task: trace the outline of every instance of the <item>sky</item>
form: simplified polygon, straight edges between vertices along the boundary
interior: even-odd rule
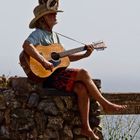
[[[97,79],[101,79],[102,83],[102,92],[140,92],[140,60],[139,56],[140,48],[140,15],[139,17],[140,10],[139,6],[140,2],[139,0],[115,0],[117,1],[109,0],[60,0],[60,8],[65,12],[57,14],[58,23],[53,30],[67,36],[75,39],[84,43],[89,44],[95,41],[103,40],[108,48],[103,51],[96,51],[88,58],[75,62],[71,63],[70,67],[83,68],[89,71],[92,78]],[[25,76],[23,71],[19,64],[19,55],[22,50],[22,45],[24,41],[33,30],[29,29],[28,25],[34,16],[32,11],[37,4],[39,0],[24,0],[22,1],[16,0],[12,1],[1,1],[0,8],[0,15],[1,19],[0,26],[0,42],[1,46],[0,57],[0,75],[4,74],[8,77],[16,75],[19,76]],[[70,49],[80,47],[83,45],[77,43],[63,37],[60,37],[61,41],[65,49]]]

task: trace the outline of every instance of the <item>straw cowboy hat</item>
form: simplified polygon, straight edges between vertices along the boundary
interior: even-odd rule
[[[35,28],[36,21],[43,16],[50,13],[63,12],[62,10],[58,10],[58,0],[48,0],[45,4],[41,4],[35,7],[34,11],[33,12],[35,17],[32,19],[29,25],[29,28]]]

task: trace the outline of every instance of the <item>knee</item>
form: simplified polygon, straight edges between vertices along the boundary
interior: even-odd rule
[[[78,80],[88,80],[90,77],[88,71],[87,71],[84,69],[80,69],[78,75]]]

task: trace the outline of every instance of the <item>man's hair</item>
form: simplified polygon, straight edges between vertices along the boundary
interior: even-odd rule
[[[38,0],[39,5],[40,4],[44,4],[47,3],[48,0]]]
[[[44,29],[46,23],[44,17],[39,18],[36,22],[35,27],[40,29]]]

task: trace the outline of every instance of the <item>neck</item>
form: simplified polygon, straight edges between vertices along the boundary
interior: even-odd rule
[[[46,26],[45,30],[49,31],[47,32],[52,32],[52,28],[47,28]]]
[[[47,30],[48,32],[52,32],[52,28],[46,23],[42,26],[43,28],[43,30]]]

